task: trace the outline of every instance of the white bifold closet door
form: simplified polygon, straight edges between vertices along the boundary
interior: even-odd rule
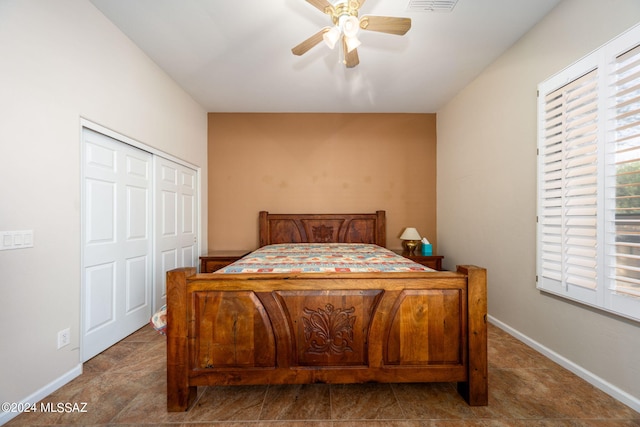
[[[86,128],[83,131],[84,164],[83,195],[83,289],[82,302],[83,322],[82,357],[85,361],[137,330],[149,320],[152,308],[151,289],[153,269],[152,200],[152,175],[153,155]]]
[[[164,158],[155,157],[155,180],[156,192],[155,210],[156,216],[155,226],[156,232],[155,239],[155,268],[154,307],[158,308],[166,303],[166,271],[180,267],[189,267],[196,266],[198,257],[197,242],[197,230],[198,226],[197,215],[198,209],[196,189],[197,180],[196,171]]]
[[[83,128],[82,231],[83,245],[81,310],[82,314],[81,333],[82,360],[86,361],[148,323],[153,312],[166,301],[165,272],[176,267],[195,266],[197,261],[197,171],[87,128]]]

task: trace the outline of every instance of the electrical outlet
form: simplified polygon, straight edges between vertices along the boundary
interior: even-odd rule
[[[58,344],[57,348],[60,349],[70,343],[70,328],[66,328],[66,329],[59,331],[58,334],[57,340]]]

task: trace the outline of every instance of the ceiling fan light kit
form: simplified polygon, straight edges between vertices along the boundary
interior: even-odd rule
[[[339,0],[332,4],[327,0],[305,0],[310,4],[331,17],[333,26],[323,28],[318,32],[292,49],[292,54],[300,56],[322,41],[332,50],[341,39],[344,55],[343,61],[347,68],[352,68],[359,64],[357,49],[361,44],[357,36],[359,29],[374,31],[397,35],[404,35],[411,27],[411,20],[407,18],[398,18],[394,17],[366,15],[358,19],[359,10],[366,0]]]
[[[332,49],[336,46],[335,45],[339,39],[341,34],[339,27],[335,26],[334,26],[324,33],[323,38],[324,41],[327,46],[331,49]]]

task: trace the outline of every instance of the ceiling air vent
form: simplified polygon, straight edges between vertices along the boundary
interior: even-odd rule
[[[451,12],[458,0],[409,0],[409,2],[407,10],[413,12]]]

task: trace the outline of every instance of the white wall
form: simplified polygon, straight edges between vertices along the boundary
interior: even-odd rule
[[[79,368],[80,280],[80,120],[85,118],[202,168],[202,209],[203,227],[199,239],[206,246],[207,190],[207,113],[144,55],[91,4],[84,0],[0,0],[0,231],[30,229],[35,233],[34,248],[0,252],[0,402],[18,402],[76,373]],[[57,351],[57,331],[71,327],[71,345]],[[6,414],[0,413],[0,424]]]
[[[535,286],[536,178],[536,85],[640,21],[640,0],[564,0],[544,19],[438,113],[438,232],[439,252],[445,256],[445,267],[451,268],[458,263],[474,263],[488,268],[489,312],[496,322],[538,345],[576,370],[584,370],[586,376],[640,411],[640,325],[540,293]]]

